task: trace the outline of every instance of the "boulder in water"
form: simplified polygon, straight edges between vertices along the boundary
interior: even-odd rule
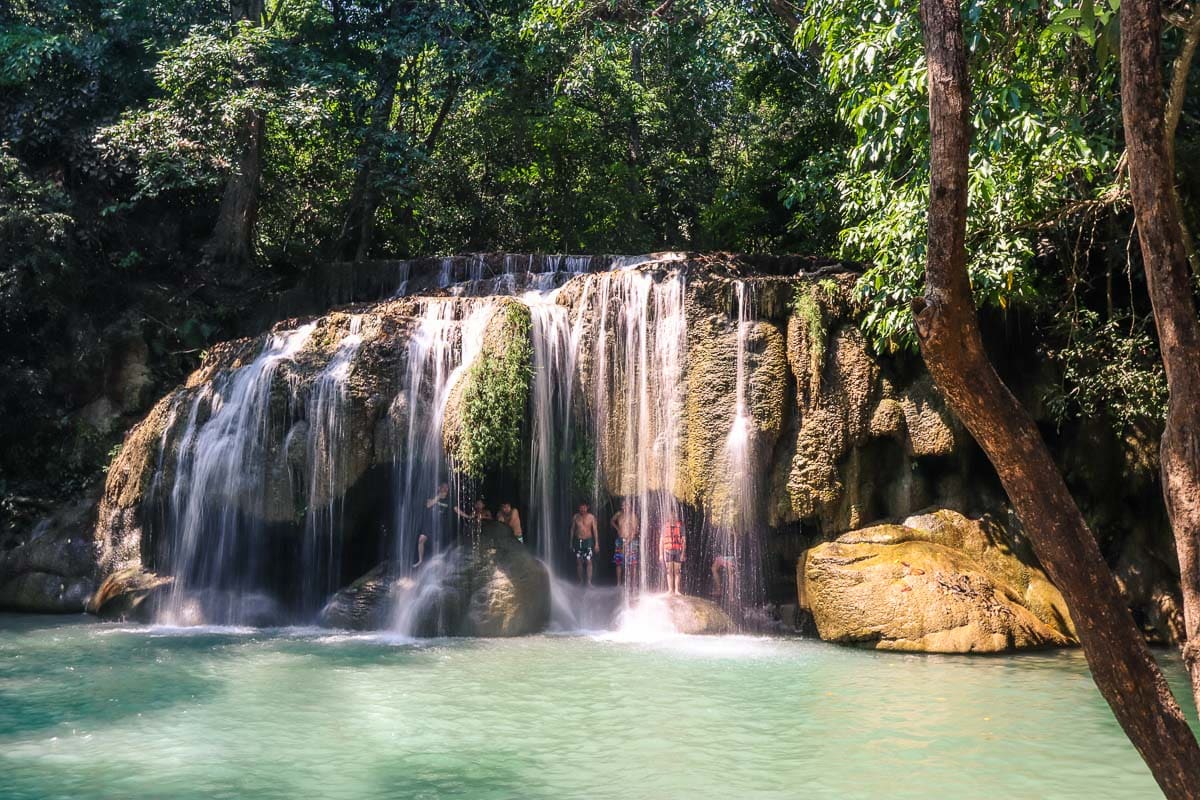
[[[477,535],[466,534],[463,545],[444,555],[431,559],[411,576],[401,577],[396,565],[386,561],[335,594],[320,615],[322,625],[361,630],[397,626],[407,633],[422,636],[438,635],[500,637],[527,635],[544,631],[550,619],[550,583],[548,569],[512,536],[510,528],[497,522],[484,521]]]
[[[716,635],[733,633],[735,629],[732,619],[719,605],[709,600],[692,596],[667,596],[664,601],[672,624],[678,633],[693,635]]]
[[[799,563],[800,604],[810,609],[822,640],[865,645],[879,649],[952,653],[993,652],[1074,644],[1074,630],[1063,598],[1015,536],[991,517],[973,521],[954,511],[939,510],[911,517],[898,524],[882,524],[854,531],[809,550]]]
[[[157,575],[132,566],[110,574],[88,600],[86,608],[88,612],[106,620],[124,620],[149,621],[152,598],[173,582],[171,577]]]

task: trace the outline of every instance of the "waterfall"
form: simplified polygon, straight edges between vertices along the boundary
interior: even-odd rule
[[[332,358],[315,380],[308,394],[307,407],[308,432],[306,450],[306,466],[308,473],[307,500],[301,562],[303,579],[300,590],[302,608],[318,608],[330,593],[338,588],[341,571],[341,541],[343,498],[337,494],[340,476],[346,469],[344,461],[348,456],[347,445],[353,422],[347,405],[346,384],[361,343],[361,315],[350,316],[347,332],[339,342]],[[285,440],[284,453],[289,449]]]
[[[759,487],[753,464],[754,424],[748,406],[748,356],[750,329],[753,323],[753,286],[739,279],[733,285],[737,317],[735,363],[736,384],[734,412],[726,440],[725,455],[731,485],[730,506],[712,532],[713,555],[718,569],[724,568],[722,604],[736,615],[758,600],[760,578],[759,551],[756,533]]]
[[[630,512],[637,517],[636,542],[628,549],[641,568],[625,571],[626,591],[650,591],[657,576],[657,531],[683,511],[675,498],[684,394],[682,362],[688,345],[683,274],[674,271],[661,278],[649,272],[623,270],[590,276],[582,296],[592,305],[594,330],[591,339],[588,422],[595,447],[593,505],[598,505],[604,487],[630,502]]]
[[[219,621],[238,624],[254,611],[239,601],[264,584],[264,574],[270,562],[262,549],[262,515],[249,519],[237,509],[261,507],[265,502],[272,387],[278,368],[303,348],[315,326],[310,324],[289,332],[270,336],[260,354],[250,364],[218,377],[194,398],[180,442],[174,483],[168,501],[168,519],[172,535],[166,541],[165,563],[175,582],[158,619],[173,624]],[[197,599],[196,589],[227,592]]]
[[[684,505],[694,478],[683,471],[689,337],[688,282],[678,254],[608,258],[604,272],[590,256],[520,256],[447,258],[434,265],[441,296],[392,299],[387,311],[339,315],[315,337],[316,323],[269,336],[256,358],[179,394],[162,435],[152,493],[164,496],[158,569],[177,578],[160,613],[161,621],[246,623],[275,600],[300,615],[321,607],[330,595],[363,570],[365,559],[386,557],[403,587],[399,605],[440,603],[455,572],[459,525],[450,507],[484,486],[462,485],[445,452],[442,421],[455,386],[482,350],[484,333],[501,301],[519,300],[530,310],[532,355],[527,460],[506,489],[516,487],[528,545],[552,572],[555,623],[563,628],[603,625],[615,605],[663,589],[659,534],[672,521],[684,522],[689,540],[685,587],[696,593],[707,583],[711,556],[727,564],[724,606],[733,613],[759,600],[757,539],[760,532],[753,392],[755,301],[752,283],[731,281],[734,337],[716,321],[737,379],[728,431],[708,456],[730,476],[723,508]],[[626,542],[621,586],[604,594],[600,613],[596,594],[566,586],[576,571],[568,545],[575,506],[587,499],[598,519],[600,543],[593,566],[603,576],[613,563],[614,516],[622,509]],[[348,476],[363,476],[361,425],[375,425],[373,442],[387,441],[386,460],[366,488],[384,535],[377,551],[348,537],[364,509],[347,508]],[[368,337],[395,336],[397,372],[387,378],[389,396],[370,395],[368,408],[388,408],[380,423],[355,417],[366,398],[361,382],[352,382],[366,329]],[[428,621],[428,612],[398,607],[394,626],[409,634]],[[400,270],[402,295],[413,276],[406,262]],[[417,569],[420,537],[426,537],[425,563]],[[713,439],[689,436],[688,448]]]
[[[535,532],[538,556],[552,569],[561,561],[561,539],[569,527],[572,510],[572,456],[574,443],[572,418],[577,342],[567,307],[557,304],[557,292],[530,291],[523,298],[530,309],[532,322],[533,366],[530,473],[529,478],[528,516]]]
[[[408,412],[406,426],[394,465],[396,480],[394,557],[405,572],[417,558],[419,535],[427,535],[431,549],[443,550],[450,545],[454,526],[449,512],[432,510],[425,503],[437,495],[440,484],[453,482],[443,445],[442,432],[444,409],[454,383],[479,352],[483,333],[494,309],[493,304],[483,301],[429,299],[424,302],[424,311],[407,344],[407,371],[401,390]],[[446,501],[453,502],[453,493]]]

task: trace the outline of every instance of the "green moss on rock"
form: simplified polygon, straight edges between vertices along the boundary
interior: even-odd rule
[[[457,470],[469,477],[479,479],[491,471],[517,466],[522,452],[522,434],[532,378],[531,314],[528,307],[514,300],[507,300],[499,305],[485,328],[481,351],[451,392],[444,417],[443,430],[444,445]]]

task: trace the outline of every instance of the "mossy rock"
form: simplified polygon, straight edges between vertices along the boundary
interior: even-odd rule
[[[519,460],[523,448],[522,435],[531,386],[532,364],[531,314],[528,306],[510,298],[498,302],[484,331],[481,350],[450,391],[443,419],[443,443],[456,469],[471,478],[481,478],[493,470],[513,467]]]

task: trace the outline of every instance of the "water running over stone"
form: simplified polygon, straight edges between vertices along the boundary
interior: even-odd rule
[[[263,538],[262,514],[249,513],[266,501],[265,474],[271,467],[270,446],[272,423],[278,424],[271,407],[272,387],[278,368],[303,346],[315,326],[307,325],[290,332],[271,336],[259,356],[246,366],[218,377],[211,385],[195,395],[179,445],[179,462],[168,502],[169,534],[165,559],[175,583],[160,617],[163,621],[187,625],[215,617],[236,624],[254,612],[241,601],[263,585],[267,555],[260,546]],[[196,606],[207,599],[206,608]]]
[[[170,487],[169,513],[154,531],[171,555],[155,566],[178,579],[164,620],[235,622],[248,619],[241,610],[184,607],[202,589],[223,592],[238,601],[270,594],[298,619],[319,609],[332,592],[386,560],[395,578],[411,578],[417,595],[438,596],[432,558],[473,540],[452,509],[484,494],[492,507],[510,500],[523,518],[527,546],[562,580],[572,581],[576,564],[570,548],[571,522],[578,501],[588,499],[598,519],[601,546],[593,555],[594,571],[604,584],[611,582],[619,534],[621,594],[627,602],[663,588],[659,533],[674,520],[682,521],[688,537],[685,589],[698,594],[723,583],[722,601],[731,612],[762,601],[756,542],[763,532],[764,469],[779,431],[763,433],[762,419],[778,418],[785,389],[757,379],[761,360],[776,359],[766,381],[783,380],[779,327],[756,319],[759,296],[750,283],[670,255],[650,257],[472,256],[433,261],[423,273],[403,265],[399,290],[417,292],[271,335],[251,363],[222,358],[180,394],[158,429],[154,485]],[[463,385],[488,402],[495,387],[472,385],[498,308],[508,320],[515,305],[525,315],[529,374],[524,410],[503,423],[519,437],[521,451],[511,465],[467,481],[459,480],[449,443],[465,434],[446,425],[449,404],[460,426]],[[591,627],[611,615],[612,605],[554,582],[554,618],[561,627]],[[781,292],[792,292],[786,280],[773,284],[766,301],[778,320]],[[276,473],[283,473],[294,511],[280,514]]]

